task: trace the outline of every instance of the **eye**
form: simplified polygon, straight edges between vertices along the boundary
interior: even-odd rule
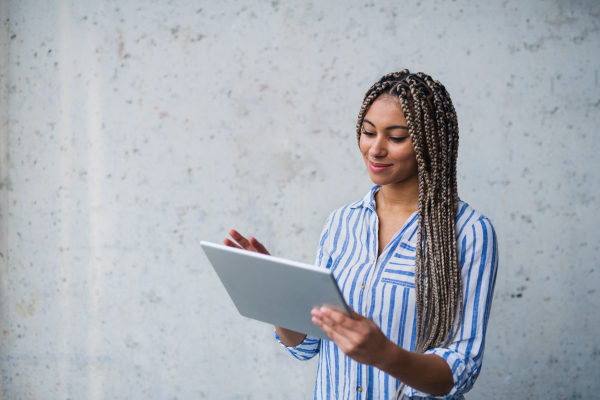
[[[370,132],[366,130],[364,126],[362,127],[362,131],[361,133],[369,137],[375,136],[375,133]]]
[[[395,143],[401,143],[405,141],[408,137],[408,136],[404,137],[390,137],[390,140]]]

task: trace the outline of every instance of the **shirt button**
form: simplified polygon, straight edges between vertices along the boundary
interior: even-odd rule
[[[361,286],[361,290],[364,290],[365,289],[365,285],[364,284]]]
[[[358,392],[362,392],[362,387],[360,386],[358,386],[357,389]]]

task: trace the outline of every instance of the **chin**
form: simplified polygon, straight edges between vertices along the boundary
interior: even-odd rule
[[[369,174],[371,181],[376,185],[382,186],[386,185],[390,183],[389,180],[383,178],[379,176],[374,176],[370,174]]]

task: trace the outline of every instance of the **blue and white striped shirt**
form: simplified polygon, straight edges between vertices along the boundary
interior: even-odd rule
[[[378,220],[374,198],[379,186],[375,186],[363,199],[334,211],[328,219],[322,233],[317,253],[316,266],[330,268],[346,301],[356,312],[373,320],[388,338],[406,350],[414,351],[416,334],[416,305],[414,283],[414,266],[418,220],[417,212],[413,213],[378,257]],[[457,247],[462,273],[463,295],[463,320],[453,343],[447,348],[436,348],[429,350],[425,354],[437,354],[447,361],[453,374],[454,386],[449,394],[438,398],[463,399],[463,394],[471,389],[481,368],[486,328],[490,310],[498,262],[496,236],[490,221],[464,202],[459,201],[456,223]],[[315,399],[389,400],[394,395],[400,382],[374,367],[357,363],[342,352],[334,342],[307,336],[302,344],[285,348],[299,360],[306,360],[320,354],[314,394]],[[409,398],[434,397],[408,387],[405,393]]]

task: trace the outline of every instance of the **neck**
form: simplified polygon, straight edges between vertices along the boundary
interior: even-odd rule
[[[418,176],[416,176],[407,181],[399,182],[382,186],[376,196],[377,205],[391,210],[409,212],[411,213],[418,210],[419,194],[419,187]]]

